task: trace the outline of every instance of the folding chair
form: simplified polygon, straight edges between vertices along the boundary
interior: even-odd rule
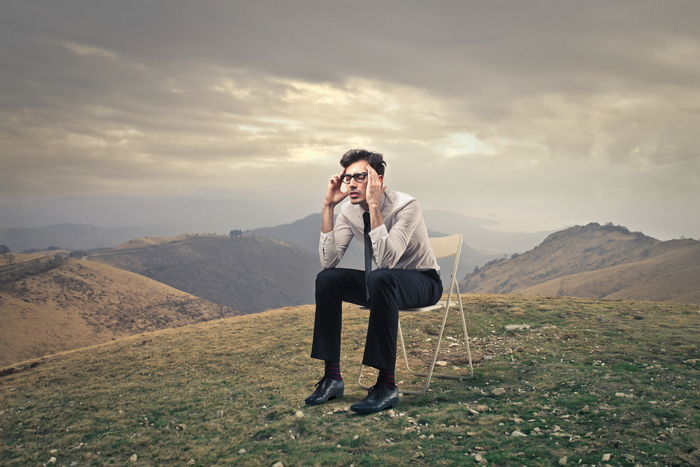
[[[466,376],[456,376],[433,373],[438,356],[440,346],[450,308],[455,308],[459,310],[463,329],[465,346],[468,357],[470,369],[470,375],[473,376],[473,367],[464,311],[457,278],[457,273],[463,240],[463,236],[459,233],[444,237],[433,237],[429,239],[433,252],[437,258],[455,257],[450,278],[450,283],[447,300],[425,307],[400,310],[401,311],[423,311],[442,310],[442,321],[432,361],[427,373],[414,373],[418,376],[428,376],[422,390],[400,390],[406,394],[425,394],[428,390],[432,377],[455,379],[461,379]],[[398,334],[406,368],[409,373],[413,373],[410,369],[399,315]],[[370,386],[362,384],[362,376],[365,365],[361,364],[358,379],[358,385],[367,390]],[[457,297],[456,303],[452,301],[453,290]]]

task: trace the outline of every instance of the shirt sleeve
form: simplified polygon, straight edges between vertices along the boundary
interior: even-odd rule
[[[342,212],[336,218],[333,230],[326,233],[320,232],[319,249],[319,255],[322,268],[327,269],[335,267],[339,263],[352,239],[353,235],[349,222]]]
[[[414,198],[397,212],[391,230],[387,230],[386,225],[383,224],[369,232],[369,234],[372,244],[375,262],[379,268],[393,268],[406,250],[408,243],[421,219],[422,213],[420,206]]]

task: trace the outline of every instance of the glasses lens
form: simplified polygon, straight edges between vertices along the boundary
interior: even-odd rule
[[[365,179],[367,175],[367,172],[362,172],[364,173],[358,173],[354,175],[356,181],[357,180],[359,182],[363,182]]]
[[[347,174],[342,177],[342,181],[347,184],[348,183],[350,183],[350,181],[353,177],[353,175],[352,175]]]

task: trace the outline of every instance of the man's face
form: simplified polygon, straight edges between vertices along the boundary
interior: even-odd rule
[[[348,191],[350,200],[352,204],[357,204],[366,203],[366,190],[369,179],[368,169],[369,165],[367,161],[361,160],[350,165],[346,168],[345,175],[365,174],[364,180],[360,182],[354,176],[344,188]],[[380,175],[380,180],[383,180],[383,176]]]

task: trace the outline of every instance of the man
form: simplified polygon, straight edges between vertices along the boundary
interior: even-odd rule
[[[360,413],[373,413],[398,405],[399,393],[394,377],[399,309],[432,305],[440,299],[443,289],[438,272],[439,266],[429,244],[427,230],[419,203],[411,195],[386,189],[383,183],[385,164],[382,154],[356,149],[345,152],[340,162],[343,169],[339,174],[330,178],[322,207],[322,221],[319,248],[322,270],[316,278],[316,305],[314,331],[311,357],[325,361],[325,371],[314,392],[304,402],[315,405],[343,396],[344,385],[339,366],[342,317],[342,300],[369,307],[370,315],[363,359],[363,364],[379,369],[378,382],[370,389],[366,398],[351,406],[351,410]],[[336,267],[354,237],[365,244],[365,271]],[[347,197],[351,200],[341,207],[334,226],[334,208]],[[376,268],[370,272],[373,261]]]

